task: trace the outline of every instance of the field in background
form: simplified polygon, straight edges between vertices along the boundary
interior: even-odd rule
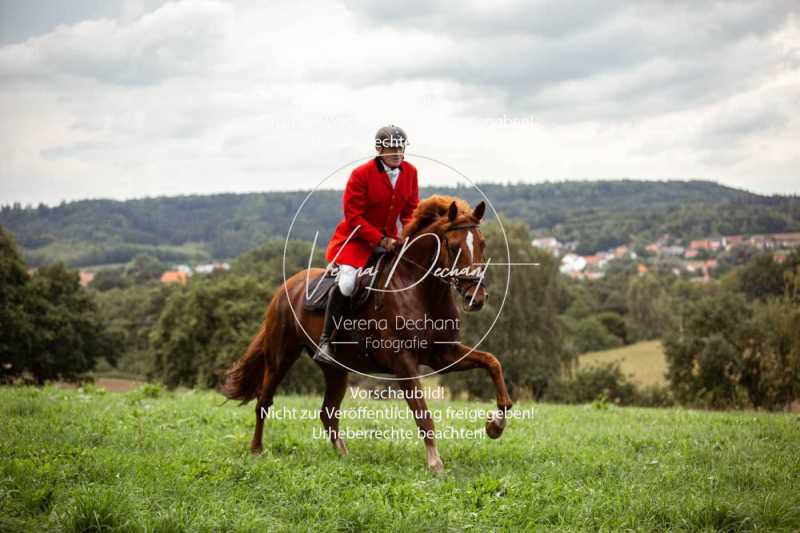
[[[579,361],[581,366],[589,366],[619,361],[624,374],[630,377],[631,381],[639,385],[668,385],[665,376],[667,367],[663,349],[660,341],[646,341],[615,349],[588,353],[580,356]]]
[[[145,384],[141,381],[138,381],[125,378],[111,377],[97,377],[95,380],[93,385],[111,392],[128,392],[137,388]],[[76,389],[80,387],[77,383],[59,382],[57,385],[62,388],[67,389]]]
[[[502,439],[445,439],[439,445],[447,472],[439,477],[424,469],[424,447],[416,437],[407,440],[349,439],[350,456],[338,458],[327,442],[314,438],[319,420],[267,420],[264,455],[253,457],[247,452],[254,419],[252,404],[240,407],[211,392],[187,391],[165,393],[151,385],[123,394],[111,394],[92,386],[77,390],[0,387],[0,531],[62,530],[67,531],[267,531],[388,529],[399,531],[492,530],[617,530],[631,528],[647,530],[800,530],[800,457],[797,453],[800,425],[797,415],[742,412],[701,412],[689,410],[517,404],[514,411],[535,413],[532,419],[511,419]],[[342,429],[413,429],[412,420],[371,420],[364,418],[342,421]],[[318,397],[277,397],[274,408],[315,412],[321,403]],[[343,406],[375,412],[394,406],[406,413],[403,402],[356,401],[348,395]],[[483,420],[456,420],[450,417],[437,424],[437,429],[482,430]],[[434,409],[490,409],[491,403],[430,402]]]

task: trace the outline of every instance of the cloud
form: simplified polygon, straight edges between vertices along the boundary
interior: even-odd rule
[[[415,58],[415,62],[390,62],[367,71],[366,83],[376,83],[389,78],[429,78],[446,79],[479,88],[498,90],[504,97],[506,109],[519,113],[535,112],[544,120],[590,120],[665,112],[701,105],[763,82],[786,61],[791,52],[774,45],[768,38],[782,29],[800,8],[795,2],[729,2],[707,3],[685,2],[613,3],[593,1],[579,3],[547,2],[501,2],[500,6],[468,1],[462,10],[450,10],[445,2],[425,2],[413,9],[375,10],[367,2],[353,1],[348,4],[365,20],[364,24],[397,30],[408,24],[407,31],[435,31],[440,37],[440,45]],[[352,79],[362,79],[366,74],[359,68]]]
[[[129,24],[123,24],[113,19],[96,19],[83,21],[70,26],[60,25],[50,33],[15,44],[0,48],[0,78],[6,81],[24,79],[71,77],[90,78],[110,84],[125,85],[148,85],[173,77],[201,73],[225,50],[224,42],[230,31],[228,26],[233,13],[230,7],[222,2],[203,1],[166,4]]]
[[[765,191],[797,192],[799,158],[790,140],[800,137],[800,124],[793,113],[800,97],[800,21],[796,2],[654,2],[634,3],[529,1],[462,2],[457,9],[440,0],[375,6],[359,0],[274,0],[268,3],[234,0],[161,2],[156,0],[78,0],[74,10],[52,9],[33,19],[18,0],[2,5],[19,27],[12,33],[0,24],[0,140],[0,202],[107,196],[115,197],[313,187],[325,175],[345,162],[370,154],[372,133],[383,123],[400,123],[412,136],[414,152],[447,162],[474,179],[526,181],[595,177],[702,177]],[[450,183],[443,168],[419,159],[425,183]]]

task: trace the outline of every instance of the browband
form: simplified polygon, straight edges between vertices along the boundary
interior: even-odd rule
[[[479,224],[475,223],[471,223],[469,224],[465,224],[454,226],[451,227],[444,230],[444,232],[446,232],[464,229],[479,227]]]

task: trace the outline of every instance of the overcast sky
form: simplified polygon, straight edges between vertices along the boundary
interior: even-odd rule
[[[424,0],[384,3],[350,0],[252,2],[199,0],[172,2],[145,0],[0,0],[0,202],[49,203],[91,197],[127,198],[160,195],[311,188],[338,166],[371,154],[374,131],[385,123],[399,124],[410,134],[409,152],[442,161],[474,180],[507,182],[630,177],[645,179],[707,179],[764,193],[800,193],[800,1],[727,2],[480,1],[443,2]],[[454,174],[443,166],[410,154],[420,168],[420,183],[454,184]],[[347,169],[325,185],[342,186]]]

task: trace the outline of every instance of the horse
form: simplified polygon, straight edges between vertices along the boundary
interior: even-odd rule
[[[479,268],[489,266],[482,262],[486,243],[479,227],[486,205],[481,201],[473,211],[463,199],[435,194],[420,202],[403,230],[401,247],[384,257],[391,259],[378,270],[376,283],[364,305],[351,312],[352,323],[367,324],[362,332],[336,331],[336,359],[344,365],[320,364],[325,380],[325,391],[319,418],[335,450],[344,455],[348,454],[346,444],[339,434],[339,414],[350,371],[383,373],[394,375],[425,443],[428,468],[437,473],[445,470],[434,439],[434,425],[420,387],[420,365],[441,373],[481,368],[488,372],[495,387],[497,410],[487,415],[485,433],[494,440],[503,433],[512,403],[506,387],[502,365],[493,354],[470,347],[458,341],[460,312],[453,293],[461,295],[463,309],[468,312],[479,311],[489,294]],[[227,370],[221,392],[230,400],[240,400],[242,405],[257,397],[255,431],[249,448],[253,454],[261,453],[264,422],[279,384],[303,351],[313,354],[323,325],[323,312],[304,310],[303,302],[308,280],[324,273],[326,269],[310,268],[294,274],[276,291],[267,308],[263,322],[243,356]],[[366,357],[361,341],[337,341],[341,339],[375,339]],[[403,324],[445,324],[449,327],[406,328]]]

